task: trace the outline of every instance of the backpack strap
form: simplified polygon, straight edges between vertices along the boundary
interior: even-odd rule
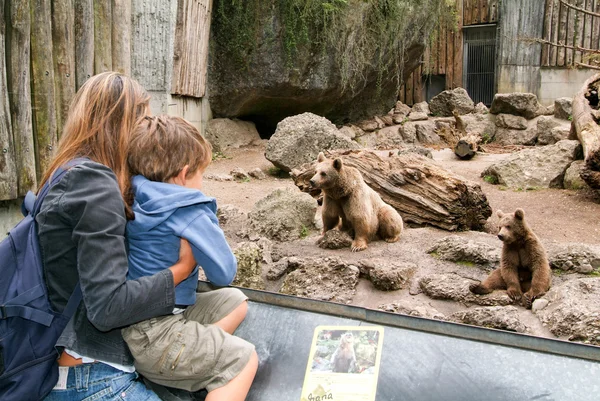
[[[38,298],[45,295],[44,288],[40,285],[39,285],[21,294],[7,302],[6,305],[0,306],[0,319],[5,319],[11,317],[19,317],[30,320],[48,327],[51,323],[54,317],[54,316],[45,312],[26,306],[25,305]]]

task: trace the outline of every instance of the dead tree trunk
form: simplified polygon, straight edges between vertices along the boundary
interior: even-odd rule
[[[405,221],[420,225],[430,225],[451,231],[460,230],[481,229],[492,212],[487,200],[479,185],[468,181],[442,168],[426,157],[415,154],[389,155],[389,153],[363,150],[337,151],[328,152],[328,158],[341,157],[345,165],[357,168],[368,185],[381,195],[383,200],[397,209]],[[319,197],[320,192],[311,188],[309,181],[315,173],[315,161],[292,171],[291,175],[296,185],[303,191]]]
[[[58,136],[60,136],[68,115],[69,107],[75,94],[75,58],[74,25],[74,20],[72,0],[56,0],[52,2],[52,37],[55,72],[55,89],[57,113],[57,118]]]
[[[76,83],[76,89],[78,90],[88,78],[94,75],[94,11],[93,0],[74,0],[74,20],[75,42]]]
[[[471,159],[476,153],[478,149],[481,138],[479,135],[475,135],[471,134],[464,137],[460,138],[456,145],[454,149],[454,153],[461,159],[466,160]]]
[[[594,112],[599,108],[598,101],[598,95],[600,84],[600,74],[596,74],[585,82],[581,89],[576,95],[573,100],[573,125],[578,138],[582,145],[583,149],[585,163],[585,167],[581,173],[581,177],[591,188],[600,189],[600,127],[597,120],[594,119]]]

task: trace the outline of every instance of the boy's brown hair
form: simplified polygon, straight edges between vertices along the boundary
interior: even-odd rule
[[[151,181],[164,182],[178,175],[185,166],[189,165],[187,176],[191,176],[199,170],[206,168],[212,159],[212,147],[192,124],[179,117],[164,115],[160,116],[147,116],[137,125],[132,134],[129,145],[128,160],[129,168],[132,175],[142,175]]]

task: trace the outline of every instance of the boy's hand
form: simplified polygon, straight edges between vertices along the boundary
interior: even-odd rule
[[[197,265],[193,255],[192,249],[187,240],[181,238],[180,245],[180,249],[179,258],[178,262],[174,265],[169,268],[173,274],[174,282],[175,286],[184,280],[190,275]]]

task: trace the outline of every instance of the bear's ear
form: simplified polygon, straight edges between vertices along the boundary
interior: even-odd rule
[[[317,161],[319,162],[323,162],[325,160],[325,156],[323,152],[320,152],[318,155]]]
[[[333,167],[337,170],[340,170],[342,166],[342,160],[340,158],[336,158],[333,163]]]
[[[501,210],[497,210],[496,214],[498,218],[502,218],[504,215],[504,214]]]
[[[519,209],[521,208],[517,209],[516,208],[515,215],[514,213],[515,218],[519,220],[523,220],[524,216],[524,212],[523,209]]]

